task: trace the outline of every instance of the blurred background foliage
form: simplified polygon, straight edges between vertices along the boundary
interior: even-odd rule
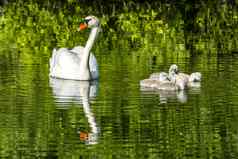
[[[151,1],[125,0],[100,0],[96,1],[76,0],[61,1],[55,0],[35,0],[31,1],[9,0],[2,0],[0,22],[0,41],[3,47],[0,49],[9,48],[16,48],[20,51],[32,50],[36,50],[36,53],[49,55],[53,47],[72,47],[80,43],[84,42],[86,38],[85,34],[76,32],[78,25],[80,19],[88,15],[94,15],[100,17],[104,39],[99,41],[105,46],[111,47],[120,45],[144,49],[149,48],[154,45],[164,50],[171,50],[166,53],[171,55],[171,52],[184,52],[189,51],[190,56],[196,53],[202,52],[206,54],[226,54],[237,53],[237,32],[237,22],[238,18],[237,11],[237,1],[233,0],[218,0],[210,1],[202,0],[198,1],[194,0],[179,0],[175,1],[171,0]],[[123,42],[119,41],[123,38]],[[127,44],[125,45],[125,39]]]

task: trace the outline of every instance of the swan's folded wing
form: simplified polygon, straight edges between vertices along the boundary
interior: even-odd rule
[[[92,53],[90,54],[89,65],[90,71],[92,75],[93,79],[97,79],[99,76],[98,66],[97,61],[94,55]]]

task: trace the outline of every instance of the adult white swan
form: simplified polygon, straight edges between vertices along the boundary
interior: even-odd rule
[[[98,79],[99,75],[97,62],[95,57],[90,51],[100,30],[100,23],[98,19],[94,16],[88,16],[84,19],[83,19],[81,23],[80,22],[79,30],[82,30],[87,28],[91,28],[91,31],[85,47],[79,46],[74,47],[73,49],[61,48],[58,50],[54,49],[53,52],[52,56],[50,60],[50,76],[52,77],[65,79],[80,80],[91,80]]]

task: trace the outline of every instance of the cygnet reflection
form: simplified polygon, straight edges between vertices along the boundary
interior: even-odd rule
[[[166,90],[157,90],[146,87],[141,87],[141,93],[144,94],[157,94],[159,95],[160,101],[161,104],[166,103],[171,99],[175,99],[179,101],[178,102],[182,103],[186,103],[187,101],[187,91],[185,90],[176,91]]]
[[[83,105],[83,110],[88,120],[89,125],[90,129],[91,129],[89,133],[87,132],[80,132],[79,131],[80,139],[85,141],[88,144],[95,144],[98,142],[99,128],[97,125],[94,114],[91,110],[90,105],[90,100],[95,97],[96,97],[97,93],[98,82],[96,81],[84,81],[66,80],[62,79],[50,78],[50,86],[52,87],[54,96],[55,97],[58,108],[65,109],[67,109],[69,103],[77,103],[75,104]]]

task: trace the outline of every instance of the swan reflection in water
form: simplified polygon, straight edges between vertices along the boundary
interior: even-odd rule
[[[96,97],[97,93],[98,82],[96,81],[83,81],[67,80],[54,78],[50,78],[50,86],[52,87],[54,96],[56,98],[57,106],[62,109],[67,109],[67,103],[74,103],[78,104],[83,105],[83,110],[88,121],[90,129],[90,133],[84,132],[79,132],[80,138],[80,140],[84,140],[88,144],[97,144],[98,141],[99,129],[96,122],[95,117],[90,107],[90,100],[91,100]]]

